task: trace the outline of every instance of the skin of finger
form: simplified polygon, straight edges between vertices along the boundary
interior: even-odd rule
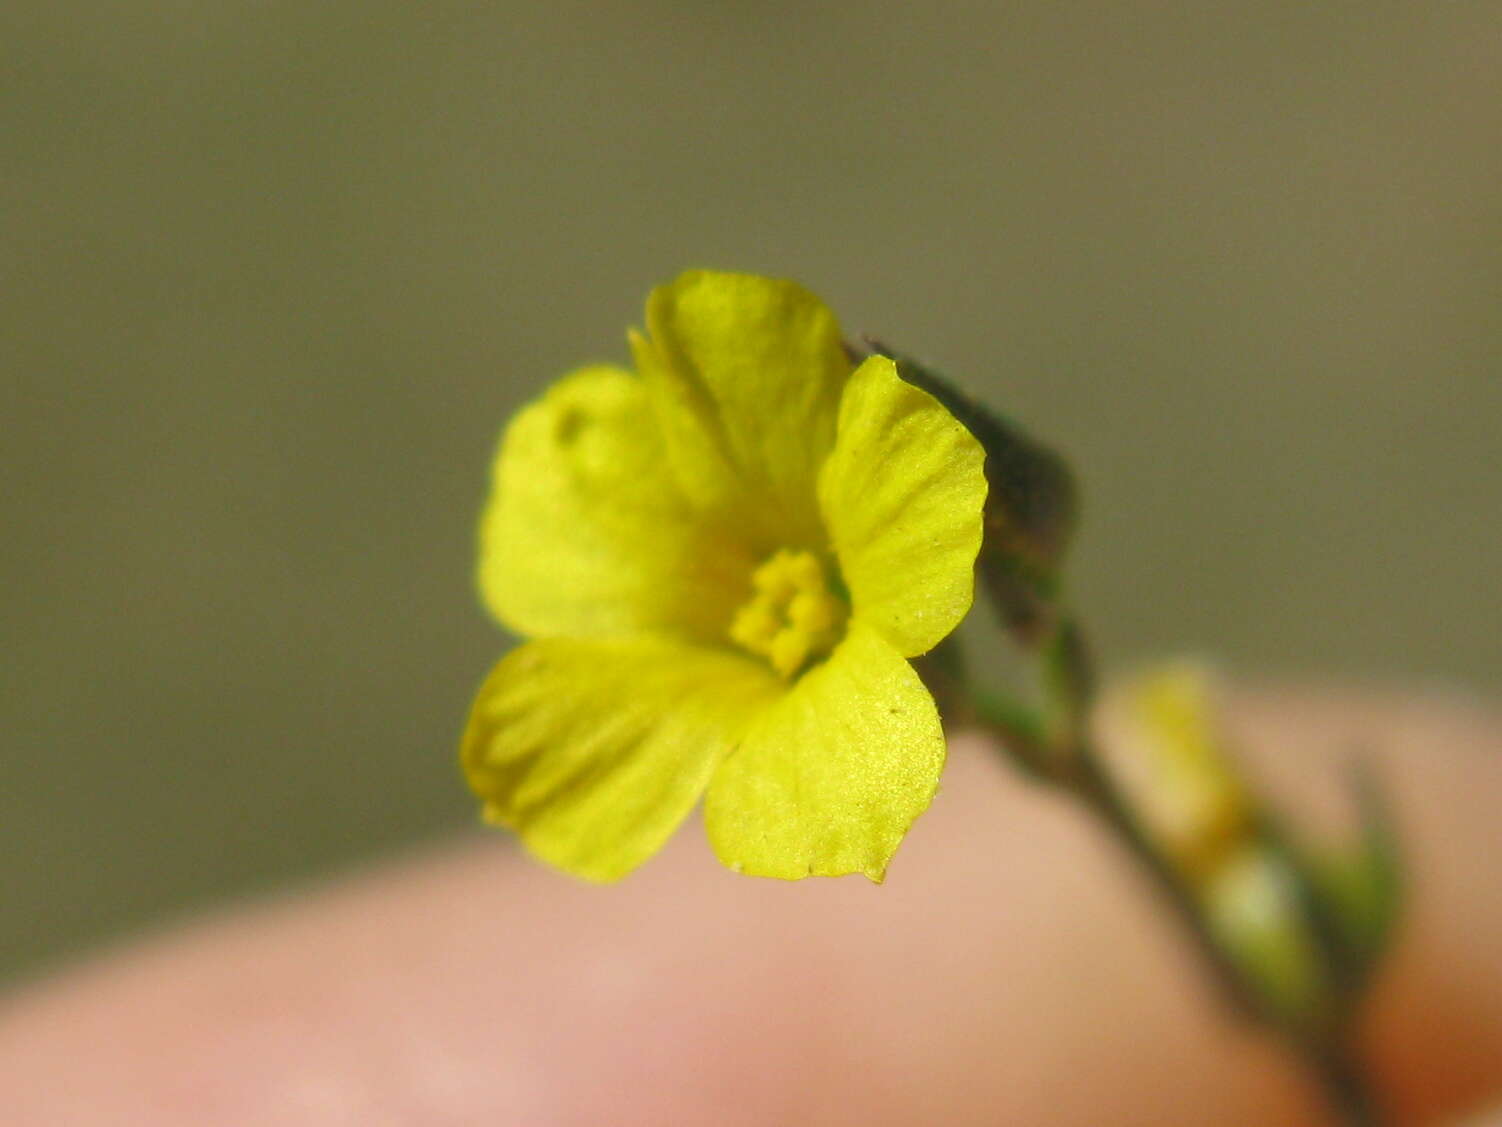
[[[1123,860],[1076,809],[1012,775],[977,738],[957,737],[942,794],[911,835],[882,888],[855,878],[790,884],[739,878],[717,867],[692,826],[650,866],[617,887],[587,888],[530,864],[496,836],[452,847],[320,891],[246,910],[97,962],[18,994],[0,1012],[0,1121],[9,1124],[646,1124],[1319,1123],[1301,1076],[1267,1040],[1224,1016],[1175,932]],[[1335,750],[1360,742],[1376,755],[1397,794],[1414,884],[1411,919],[1369,1015],[1367,1045],[1401,1114],[1421,1120],[1473,1106],[1502,1074],[1502,893],[1493,875],[1502,766],[1496,718],[1447,702],[1283,693],[1250,696],[1236,708],[1236,728],[1271,788],[1288,790],[1315,815],[1338,814],[1326,777]]]

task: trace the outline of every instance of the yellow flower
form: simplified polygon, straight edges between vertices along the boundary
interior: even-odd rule
[[[787,878],[860,872],[879,882],[905,831],[933,798],[945,754],[936,706],[908,662],[947,636],[970,609],[986,488],[979,443],[935,399],[898,378],[892,361],[873,356],[852,372],[835,318],[817,298],[793,283],[748,276],[693,271],[650,294],[646,335],[631,336],[637,372],[595,366],[571,373],[512,420],[503,436],[482,528],[478,583],[497,619],[529,640],[501,660],[480,689],[462,742],[462,766],[488,820],[513,829],[535,856],[589,880],[617,880],[657,851],[703,796],[709,837],[722,862],[745,873]]]
[[[1252,801],[1229,756],[1220,729],[1217,684],[1210,670],[1187,660],[1154,668],[1117,684],[1101,704],[1102,726],[1109,730],[1113,765],[1140,819],[1158,847],[1194,883],[1213,879],[1229,856],[1248,841],[1253,831]]]

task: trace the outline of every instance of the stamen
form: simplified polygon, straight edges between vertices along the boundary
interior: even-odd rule
[[[765,657],[780,677],[791,678],[812,660],[828,655],[842,635],[848,611],[843,601],[831,591],[822,566],[813,552],[781,549],[760,566],[751,577],[754,596],[738,610],[728,631],[731,639],[750,652]]]

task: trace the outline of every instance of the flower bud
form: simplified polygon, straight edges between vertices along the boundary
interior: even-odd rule
[[[1192,886],[1210,879],[1227,856],[1253,835],[1252,800],[1232,760],[1222,747],[1217,725],[1214,678],[1206,668],[1183,661],[1147,672],[1113,686],[1101,703],[1099,716],[1112,770],[1136,819],[1155,847]]]

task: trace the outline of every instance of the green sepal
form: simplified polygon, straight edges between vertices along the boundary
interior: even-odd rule
[[[1307,931],[1319,951],[1330,1001],[1322,1022],[1334,1030],[1348,1022],[1361,1003],[1393,935],[1401,907],[1402,885],[1401,855],[1396,827],[1386,799],[1368,765],[1357,761],[1349,776],[1360,825],[1356,842],[1339,848],[1313,847],[1266,810],[1259,833],[1269,848],[1282,858],[1294,882]]]
[[[1360,822],[1357,840],[1348,848],[1320,853],[1311,860],[1310,875],[1318,883],[1331,913],[1341,946],[1348,993],[1356,994],[1364,989],[1391,942],[1401,907],[1403,886],[1400,848],[1396,826],[1387,800],[1369,766],[1359,761],[1353,768],[1351,786]]]

